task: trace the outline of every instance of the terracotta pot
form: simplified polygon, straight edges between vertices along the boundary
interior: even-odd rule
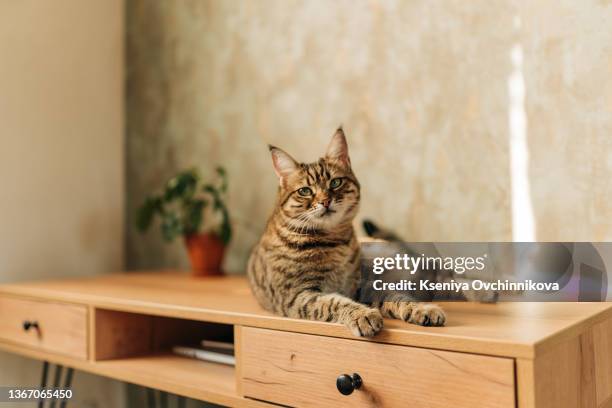
[[[225,251],[225,247],[222,241],[214,234],[206,233],[208,234],[198,234],[188,235],[184,237],[192,268],[193,276],[205,276],[222,275],[221,267]]]

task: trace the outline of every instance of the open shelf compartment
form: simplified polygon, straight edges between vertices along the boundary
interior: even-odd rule
[[[236,378],[236,368],[232,366],[189,358],[172,353],[172,347],[177,345],[188,346],[197,346],[202,339],[234,343],[234,326],[230,325],[164,317],[94,308],[91,321],[90,357],[97,373],[136,384],[229,406],[242,405],[246,401],[237,393]]]

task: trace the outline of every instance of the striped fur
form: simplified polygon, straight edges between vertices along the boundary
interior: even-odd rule
[[[444,315],[437,306],[405,301],[405,299],[380,302],[373,307],[353,301],[359,282],[360,250],[352,224],[358,209],[360,197],[360,185],[352,171],[344,132],[340,128],[335,133],[324,157],[311,164],[298,163],[285,152],[275,147],[270,147],[275,171],[279,177],[280,185],[276,205],[260,240],[253,250],[248,265],[248,277],[253,292],[259,303],[266,309],[283,316],[322,321],[343,323],[357,336],[373,336],[383,327],[383,316],[401,319],[423,325],[438,325],[444,323]]]

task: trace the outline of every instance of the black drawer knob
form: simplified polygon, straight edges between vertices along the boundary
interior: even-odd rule
[[[339,392],[344,395],[348,395],[352,394],[355,389],[359,389],[362,384],[362,378],[356,373],[351,374],[353,375],[343,374],[337,378],[336,385]]]
[[[28,331],[33,328],[37,330],[38,330],[39,326],[38,327],[38,322],[34,321],[25,320],[23,323],[23,330],[27,332]]]

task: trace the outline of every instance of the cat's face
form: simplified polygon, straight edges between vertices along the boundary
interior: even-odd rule
[[[330,230],[341,224],[351,223],[357,212],[360,196],[360,186],[351,168],[346,139],[342,129],[338,129],[334,134],[324,157],[313,163],[306,164],[297,162],[289,155],[280,149],[270,146],[274,168],[280,182],[279,209],[295,231],[303,233],[310,233],[317,230]]]

